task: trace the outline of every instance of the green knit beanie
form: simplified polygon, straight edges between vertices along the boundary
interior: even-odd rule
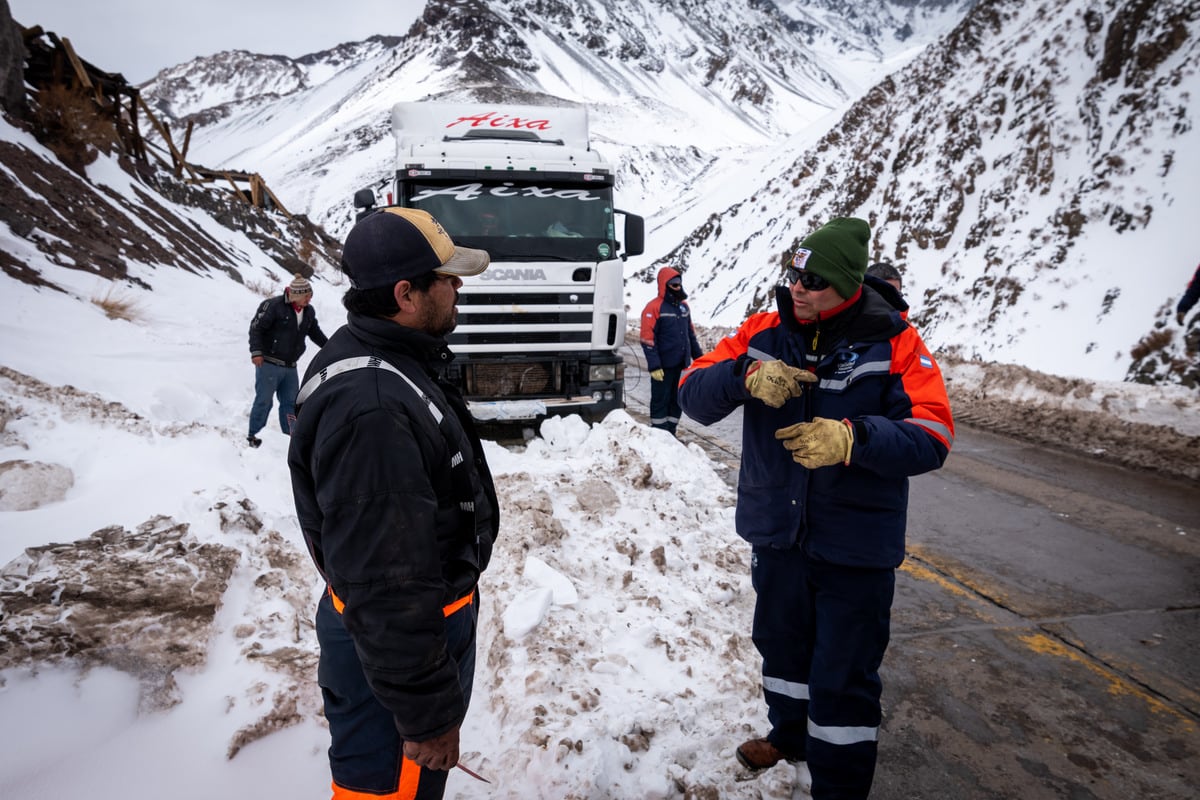
[[[866,221],[856,218],[835,218],[806,237],[800,244],[801,251],[809,251],[807,257],[799,260],[803,262],[802,268],[826,279],[843,299],[848,299],[857,291],[863,282],[869,259],[868,252],[870,229]]]

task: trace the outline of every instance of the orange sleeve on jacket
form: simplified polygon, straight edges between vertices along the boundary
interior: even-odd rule
[[[940,368],[915,329],[910,326],[898,336],[893,347],[891,368],[892,374],[899,374],[904,390],[912,404],[912,418],[908,421],[921,427],[940,441],[947,449],[951,448],[954,438],[954,424],[944,380]]]
[[[682,373],[680,385],[684,383],[689,375],[696,371],[724,361],[734,360],[747,353],[750,339],[760,331],[778,324],[779,320],[778,312],[768,312],[752,315],[732,334],[720,340],[715,348],[692,362],[691,366]]]
[[[657,298],[648,303],[645,307],[641,316],[640,339],[641,343],[646,346],[651,347],[655,347],[655,328],[658,318],[662,300]]]

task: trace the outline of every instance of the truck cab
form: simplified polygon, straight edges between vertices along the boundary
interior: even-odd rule
[[[395,104],[391,121],[397,144],[397,166],[387,203],[426,210],[441,223],[457,244],[488,251],[492,265],[481,275],[466,279],[460,292],[458,328],[446,338],[456,356],[445,376],[461,388],[476,419],[502,421],[534,420],[549,414],[577,413],[591,422],[624,405],[624,368],[620,351],[625,339],[624,260],[644,251],[644,219],[615,208],[613,167],[588,145],[586,109],[420,102]],[[361,215],[375,208],[375,191],[366,188],[354,196]]]

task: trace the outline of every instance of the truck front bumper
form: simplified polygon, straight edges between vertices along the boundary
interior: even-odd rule
[[[487,401],[468,401],[468,407],[473,418],[479,421],[500,422],[532,421],[553,415],[561,416],[576,413],[589,422],[601,420],[609,411],[624,407],[623,387],[619,385],[601,393],[599,398],[592,395],[534,399]]]

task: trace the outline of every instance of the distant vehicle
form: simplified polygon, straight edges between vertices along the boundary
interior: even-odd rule
[[[460,295],[458,328],[446,338],[457,356],[446,375],[462,389],[474,416],[482,420],[533,420],[549,414],[577,413],[590,421],[601,419],[608,411],[624,407],[624,366],[619,350],[625,338],[624,259],[644,251],[644,218],[614,208],[614,168],[589,146],[587,109],[409,101],[393,106],[392,125],[397,144],[397,167],[386,204],[424,209],[441,222],[457,244],[489,251],[493,265],[479,276],[465,279]],[[354,200],[361,216],[377,206],[373,189],[357,191]],[[623,216],[622,238],[617,238],[616,216]]]

